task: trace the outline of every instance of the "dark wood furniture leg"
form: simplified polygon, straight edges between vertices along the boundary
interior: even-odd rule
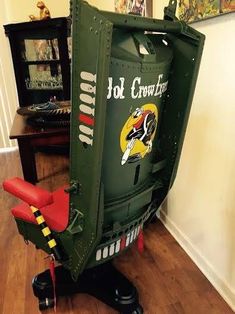
[[[33,184],[34,184],[38,181],[37,176],[36,164],[35,157],[34,149],[30,144],[30,139],[26,138],[18,138],[18,143],[23,173],[24,179],[29,182]]]

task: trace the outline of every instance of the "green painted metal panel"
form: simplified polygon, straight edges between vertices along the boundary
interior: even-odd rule
[[[73,243],[74,247],[72,252],[71,265],[72,273],[75,279],[85,266],[87,260],[101,236],[103,224],[99,223],[103,216],[103,205],[99,206],[102,197],[101,184],[101,175],[103,144],[105,125],[106,102],[107,90],[107,80],[111,47],[112,24],[96,10],[91,7],[87,4],[82,2],[75,2],[73,13],[73,38],[72,89],[72,114],[71,137],[72,141],[71,150],[71,166],[70,177],[72,182],[79,182],[79,194],[71,194],[70,201],[70,209],[72,213],[77,209],[84,216],[83,231],[73,235]]]

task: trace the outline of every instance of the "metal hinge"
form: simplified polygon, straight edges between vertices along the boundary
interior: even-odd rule
[[[84,214],[77,209],[73,209],[74,215],[74,217],[70,225],[68,226],[67,231],[71,233],[71,234],[75,234],[80,233],[83,231],[84,223]]]
[[[80,190],[80,183],[79,185],[78,181],[72,181],[71,180],[70,185],[67,189],[63,190],[67,193],[72,194],[78,194]]]

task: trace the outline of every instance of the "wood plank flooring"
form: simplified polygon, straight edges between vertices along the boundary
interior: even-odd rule
[[[145,232],[145,252],[141,255],[134,247],[116,259],[115,264],[138,287],[141,303],[145,310],[145,314],[228,314],[233,312],[179,245],[159,221],[148,226]],[[34,275],[48,267],[48,263],[43,252],[36,250],[32,244],[26,246],[21,237],[18,233],[13,219],[9,211],[18,201],[3,191],[1,186],[0,191],[0,292],[0,314],[35,314],[39,313],[37,301],[33,294],[31,287],[31,280]],[[37,154],[37,162],[38,174],[40,181],[38,185],[49,190],[54,190],[68,181],[68,160],[65,156]],[[116,312],[90,296],[84,295],[76,295],[66,298],[59,298],[58,303],[57,314],[115,314]],[[22,176],[18,151],[0,154],[0,184],[6,178],[14,176]],[[51,314],[54,310],[46,310],[44,314]]]

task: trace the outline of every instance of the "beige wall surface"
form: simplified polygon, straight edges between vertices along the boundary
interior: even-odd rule
[[[102,10],[113,11],[114,11],[114,0],[88,0],[89,3],[94,6]]]
[[[206,35],[206,41],[196,90],[177,177],[174,186],[167,199],[162,211],[167,226],[205,274],[235,310],[235,144],[235,85],[234,81],[235,65],[235,41],[230,39],[234,37],[235,23],[235,13],[208,20],[192,24],[192,26]],[[162,17],[163,8],[169,1],[160,0],[159,2],[155,1],[154,12],[155,17]]]
[[[0,148],[7,148],[16,145],[15,141],[10,141],[9,138],[10,129],[15,113],[16,108],[18,105],[18,101],[15,82],[12,62],[10,49],[9,44],[4,32],[3,24],[7,23],[7,15],[6,10],[7,8],[4,1],[1,3],[0,18],[0,40],[1,44],[0,55]]]

